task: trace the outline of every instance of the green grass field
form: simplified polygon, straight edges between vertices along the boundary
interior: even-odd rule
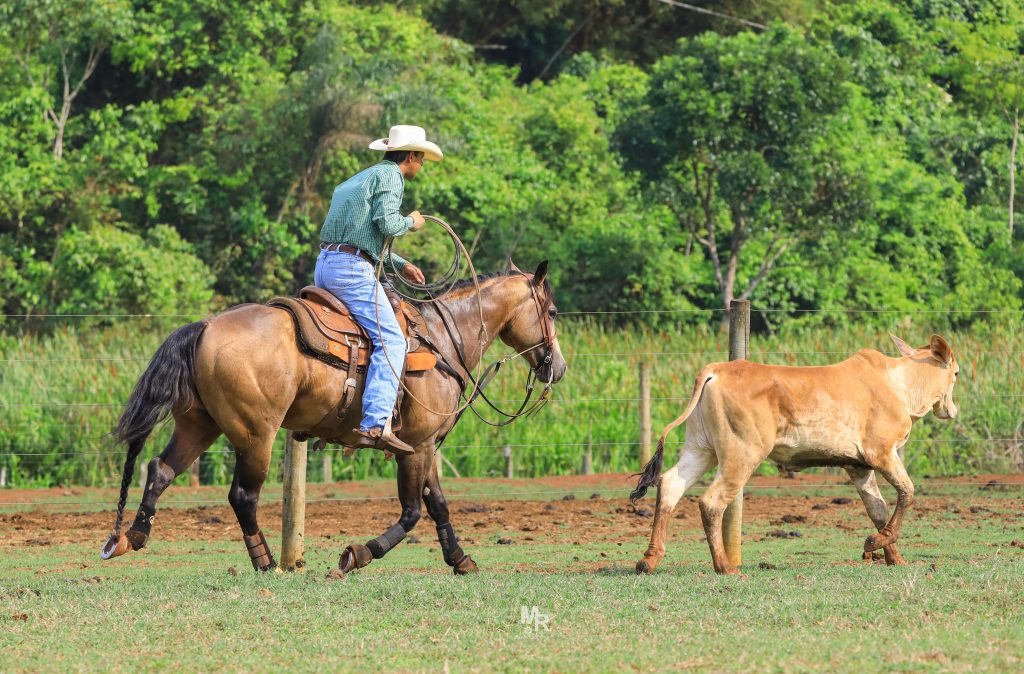
[[[483,571],[474,577],[453,577],[442,563],[429,520],[417,527],[418,544],[402,544],[384,559],[338,582],[324,579],[344,544],[380,533],[396,514],[394,501],[379,502],[380,521],[367,518],[308,536],[305,574],[252,574],[227,508],[194,511],[191,516],[220,513],[225,523],[214,533],[192,532],[188,510],[162,510],[149,548],[106,564],[96,555],[104,531],[95,527],[71,533],[77,542],[35,546],[18,542],[63,526],[61,519],[37,518],[31,530],[17,527],[10,510],[0,524],[0,670],[7,672],[70,671],[564,671],[734,671],[738,672],[1019,671],[1024,667],[1024,548],[1024,487],[1014,485],[998,491],[926,486],[906,523],[901,548],[909,564],[895,569],[856,561],[868,525],[860,503],[811,509],[837,495],[855,497],[852,488],[749,492],[742,578],[718,577],[712,571],[691,495],[680,504],[665,562],[652,577],[636,577],[632,567],[644,549],[651,520],[622,512],[623,497],[563,501],[559,494],[548,496],[551,505],[497,496],[491,481],[486,527],[458,508],[484,491],[450,480],[454,524]],[[807,522],[781,526],[801,532],[800,538],[774,538],[767,532],[780,528],[774,518],[799,510],[808,514]],[[547,629],[521,623],[523,607],[548,617]],[[518,522],[546,519],[539,532],[522,532]],[[276,552],[280,534],[272,522],[264,524]],[[513,538],[515,545],[497,545],[500,536]],[[313,510],[307,527],[319,522]],[[591,482],[574,491],[593,491]]]

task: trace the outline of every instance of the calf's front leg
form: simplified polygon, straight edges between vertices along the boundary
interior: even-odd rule
[[[888,507],[884,498],[880,492],[874,471],[869,468],[848,466],[845,469],[857,489],[869,516],[878,531],[882,530],[888,522],[889,516]],[[887,565],[902,565],[906,563],[899,553],[895,543],[883,547]],[[865,559],[870,559],[871,552],[865,552]]]
[[[893,514],[886,524],[877,533],[867,537],[864,547],[865,552],[870,552],[893,544],[898,540],[904,516],[913,501],[914,487],[899,455],[894,451],[887,458],[885,464],[873,467],[897,490],[897,500]]]

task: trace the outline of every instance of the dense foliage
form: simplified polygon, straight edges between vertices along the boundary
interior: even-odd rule
[[[418,1],[398,8],[327,0],[84,1],[14,0],[0,8],[0,275],[5,313],[184,313],[266,298],[309,281],[316,239],[333,185],[377,158],[365,145],[395,122],[417,122],[441,142],[448,159],[424,172],[408,189],[405,206],[446,216],[472,244],[478,268],[496,267],[510,254],[527,262],[550,257],[564,310],[714,308],[742,295],[769,309],[874,308],[960,312],[1021,307],[1021,236],[1010,216],[1024,77],[1021,56],[1024,12],[1010,0],[920,2],[709,3],[710,10],[747,19],[750,25],[663,4],[569,0],[484,6],[459,0]],[[435,235],[421,234],[402,242],[403,249],[429,264],[447,254]]]
[[[956,427],[967,451],[950,456],[945,445],[921,454],[914,469],[945,473],[1019,466],[1020,405],[1019,374],[1020,342],[1005,334],[1018,326],[1024,298],[1024,235],[1014,221],[1024,82],[1024,10],[1013,0],[720,1],[701,3],[712,15],[654,0],[412,1],[394,4],[333,0],[12,0],[0,5],[0,297],[3,303],[0,452],[18,482],[105,481],[117,470],[102,438],[145,361],[170,327],[235,303],[264,300],[310,283],[319,231],[334,185],[380,158],[366,146],[395,123],[421,124],[447,153],[443,164],[430,164],[407,188],[404,207],[440,215],[457,227],[481,271],[494,270],[512,256],[525,268],[549,258],[561,312],[611,312],[578,341],[581,352],[699,351],[717,336],[718,312],[735,297],[753,300],[755,329],[778,351],[846,351],[896,326],[921,339],[922,322],[967,331],[976,349],[996,341],[1010,345],[978,370],[991,397],[977,428]],[[607,371],[577,363],[563,389],[598,399],[607,386],[632,386],[633,361],[626,358]],[[438,229],[402,238],[398,250],[435,273],[451,253]],[[632,437],[634,418],[598,404],[590,437],[617,442]],[[579,463],[578,443],[523,459],[530,472],[571,472]],[[572,417],[563,438],[546,426],[506,432],[502,441],[579,441],[584,417]],[[631,447],[595,457],[597,468],[635,470]],[[495,472],[501,460],[494,452],[483,461],[455,454],[453,460],[470,473]],[[695,360],[659,363],[664,387],[698,366]],[[469,445],[499,441],[469,424],[452,439]],[[349,476],[386,470],[364,456]]]

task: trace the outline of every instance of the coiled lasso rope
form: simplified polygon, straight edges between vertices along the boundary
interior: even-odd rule
[[[423,215],[424,219],[440,225],[449,235],[455,244],[456,250],[455,260],[441,281],[435,284],[425,283],[420,285],[402,278],[402,282],[415,289],[421,289],[429,293],[433,288],[444,288],[445,292],[455,284],[454,278],[457,273],[461,255],[465,256],[475,289],[480,325],[478,340],[481,356],[481,360],[488,337],[484,320],[481,291],[478,276],[469,254],[460,238],[450,226],[443,219],[430,215]],[[466,395],[466,402],[450,412],[435,410],[413,394],[392,361],[382,338],[381,347],[389,367],[405,393],[430,413],[447,417],[459,415],[471,404],[479,387],[479,371],[480,363],[478,363],[478,376],[473,378],[474,384],[471,395]],[[391,238],[382,251],[375,270],[376,282],[374,303],[375,307],[375,318],[379,336],[381,332],[379,316],[379,295],[382,288],[380,281],[383,270],[384,259],[390,257]],[[440,297],[431,297],[423,302],[438,302]]]

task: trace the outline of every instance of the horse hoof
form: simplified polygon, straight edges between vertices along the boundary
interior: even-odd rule
[[[122,533],[118,538],[111,536],[101,549],[100,557],[104,560],[108,560],[124,554],[132,549],[127,537]]]
[[[350,548],[346,548],[341,555],[339,559],[338,569],[343,574],[348,574],[356,568],[355,557]]]
[[[644,558],[637,562],[636,567],[636,573],[639,575],[644,575],[651,574],[654,569],[646,558]]]
[[[465,575],[479,573],[479,569],[475,562],[467,555],[457,565],[453,567],[453,573],[456,575]]]
[[[373,561],[372,553],[365,545],[354,544],[348,546],[340,556],[338,568],[344,573],[348,573],[356,569],[365,567]]]

